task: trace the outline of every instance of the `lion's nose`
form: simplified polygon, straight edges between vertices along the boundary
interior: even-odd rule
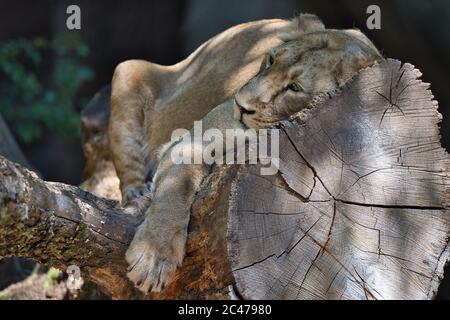
[[[243,114],[253,114],[257,111],[249,109],[248,107],[244,106],[241,104],[235,99],[235,103],[238,108],[240,113]]]

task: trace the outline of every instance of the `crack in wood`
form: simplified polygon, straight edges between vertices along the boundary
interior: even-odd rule
[[[272,254],[262,259],[245,266],[234,269],[231,271],[234,272],[241,271],[248,268],[252,267],[265,261],[271,258],[276,256],[276,254]]]
[[[374,300],[378,300],[375,296],[369,289],[369,288],[375,292],[382,297],[382,295],[374,289],[372,289],[370,285],[368,285],[366,281],[358,272],[355,266],[353,266],[353,268],[356,274],[361,281],[363,283],[357,282],[362,288],[365,294],[366,298],[366,300],[369,300],[367,294],[369,294],[372,298]]]
[[[389,107],[385,109],[381,118],[379,126],[381,127],[382,122],[386,114],[389,109],[393,109],[395,107],[401,112],[403,116],[407,116],[405,114],[398,104],[399,99],[406,89],[407,88],[413,84],[413,82],[410,83],[406,85],[405,86],[397,95],[395,99],[395,102],[393,102],[393,96],[392,98],[393,90],[393,73],[394,71],[392,69],[391,74],[391,80],[389,90],[389,97],[384,96],[384,95],[377,91],[375,91],[376,93],[382,97],[389,103]],[[398,79],[395,88],[399,88],[398,87],[403,76],[406,70],[404,68]],[[401,66],[399,70],[402,70],[400,69],[404,66]]]
[[[324,183],[323,181],[318,174],[316,170],[306,159],[297,147],[293,140],[292,139],[289,134],[283,126],[281,128],[287,137],[289,141],[296,151],[313,173],[315,178],[316,176],[322,184],[322,185],[329,195],[334,198],[332,194]]]
[[[363,203],[335,198],[335,201],[337,201],[345,204],[358,206],[367,207],[371,207],[389,209],[399,209],[420,210],[441,211],[446,211],[450,208],[445,207],[433,206],[427,206],[405,205],[387,205],[377,204]]]
[[[277,255],[277,259],[279,259],[282,255],[286,254],[290,254],[293,249],[307,236],[309,235],[309,233],[316,224],[321,220],[322,216],[318,218],[311,226],[296,242],[290,249],[285,249],[281,254]]]
[[[323,255],[324,250],[327,246],[331,238],[333,226],[334,226],[336,214],[337,212],[336,205],[336,201],[334,201],[333,206],[333,213],[331,221],[330,226],[327,237],[327,239],[323,247],[322,254]]]
[[[316,261],[319,257],[321,251],[320,247],[315,257],[311,262],[309,267],[306,272],[304,277],[300,285],[299,284],[299,289],[297,293],[296,300],[298,300],[298,298],[303,287],[305,281],[310,271],[314,265]]]

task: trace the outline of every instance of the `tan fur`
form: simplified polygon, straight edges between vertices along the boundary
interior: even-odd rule
[[[271,48],[283,42],[282,38],[298,32],[298,20],[292,21],[274,19],[246,23],[231,28],[209,40],[183,61],[173,66],[162,66],[145,61],[137,60],[126,61],[117,66],[112,81],[111,114],[109,133],[113,158],[119,179],[124,203],[140,193],[147,174],[153,170],[157,160],[156,151],[163,144],[169,141],[172,131],[178,128],[190,129],[194,121],[202,119],[211,109],[223,102],[257,73],[265,53]]]
[[[262,128],[269,127],[275,123],[289,118],[289,116],[305,108],[311,103],[312,99],[322,93],[332,91],[346,83],[354,74],[363,68],[370,66],[381,57],[377,50],[361,32],[354,30],[322,30],[316,32],[298,35],[297,39],[288,42],[270,50],[258,76],[250,80],[235,96],[236,105],[235,109],[236,117],[251,128]],[[297,86],[298,92],[291,90],[291,86]]]
[[[322,23],[314,15],[303,15],[293,21],[269,20],[242,25],[229,30],[206,43],[184,62],[172,67],[162,67],[143,62],[128,62],[116,71],[113,82],[113,101],[110,127],[111,147],[125,200],[140,194],[144,182],[145,166],[149,164],[154,173],[152,185],[152,202],[146,213],[145,221],[139,227],[126,255],[130,268],[128,276],[143,292],[162,290],[176,268],[182,263],[190,214],[190,207],[196,192],[210,168],[207,164],[187,165],[174,165],[169,154],[173,148],[191,148],[191,144],[183,141],[162,145],[168,141],[174,129],[192,127],[193,121],[202,118],[203,130],[215,128],[223,132],[227,129],[262,128],[271,126],[310,105],[318,95],[335,89],[347,82],[358,70],[371,65],[381,57],[376,49],[362,33],[354,31],[325,30]],[[131,187],[135,194],[127,194]],[[291,90],[293,82],[297,90]],[[143,148],[149,142],[148,149]]]

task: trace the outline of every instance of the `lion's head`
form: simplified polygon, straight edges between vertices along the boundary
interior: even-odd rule
[[[270,50],[262,64],[259,73],[237,92],[235,99],[235,117],[251,128],[265,128],[285,119],[310,105],[314,98],[321,94],[334,90],[346,83],[361,69],[373,65],[375,61],[382,58],[375,46],[359,30],[337,30],[325,29],[322,23],[314,15],[300,16],[299,24],[307,25],[307,31],[289,36],[295,39],[289,40],[281,45]]]

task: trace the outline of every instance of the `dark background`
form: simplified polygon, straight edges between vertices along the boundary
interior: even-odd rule
[[[120,61],[139,58],[162,64],[173,64],[184,58],[199,45],[210,37],[231,26],[243,22],[272,17],[291,18],[302,12],[316,13],[328,27],[339,28],[357,27],[365,32],[385,56],[412,63],[422,71],[424,80],[432,84],[431,88],[440,105],[439,110],[444,116],[441,124],[442,144],[448,149],[450,142],[450,90],[449,86],[450,54],[450,0],[392,0],[388,1],[362,0],[202,0],[154,0],[102,1],[98,0],[68,1],[36,1],[26,0],[6,1],[0,0],[0,43],[23,37],[28,38],[43,36],[50,39],[61,33],[76,32],[90,49],[90,55],[82,61],[94,70],[95,78],[81,88],[79,95],[89,98],[104,85],[109,83],[115,67]],[[79,184],[84,161],[78,137],[68,137],[48,131],[44,138],[31,144],[21,144],[22,149],[33,166],[40,171],[45,179]],[[66,9],[71,3],[81,6],[82,26],[81,31],[67,31],[65,21],[67,17]],[[366,7],[375,3],[381,7],[381,30],[366,30]],[[450,297],[450,287],[448,278],[440,292],[439,297]],[[76,109],[81,110],[84,105],[80,102]]]

